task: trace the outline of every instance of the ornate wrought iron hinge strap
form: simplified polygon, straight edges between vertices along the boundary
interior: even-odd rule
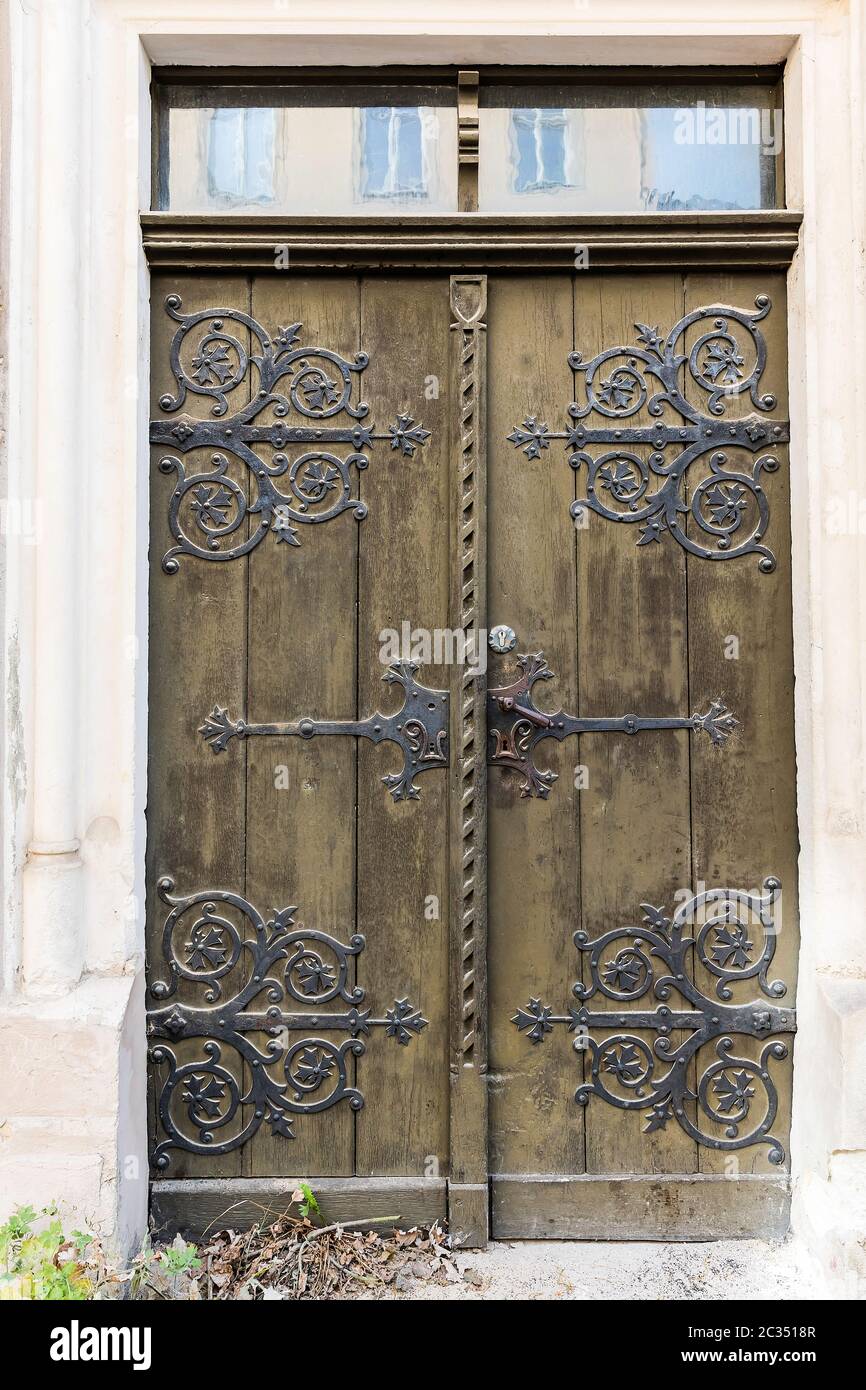
[[[641,524],[638,546],[661,541],[668,532],[691,554],[715,561],[755,553],[763,572],[775,569],[775,556],[762,540],[769,526],[769,507],[761,476],[778,468],[778,458],[763,451],[789,441],[789,421],[762,419],[759,415],[724,419],[725,403],[747,392],[758,412],[773,411],[777,398],[758,392],[767,357],[765,339],[756,325],[768,314],[772,303],[767,295],[758,295],[755,312],[722,305],[698,308],[679,320],[665,339],[657,327],[637,322],[637,345],[610,347],[585,363],[580,353],[569,354],[569,364],[584,384],[584,399],[568,405],[569,425],[565,430],[555,431],[531,415],[507,437],[528,459],[537,459],[554,439],[566,442],[572,468],[587,467],[586,496],[571,504],[572,517],[582,519],[587,508],[610,521]],[[678,422],[629,427],[623,423],[643,409],[659,418],[667,405],[681,417]],[[693,462],[709,454],[709,473],[686,495],[686,475]],[[681,369],[707,396],[707,414],[685,398]],[[730,464],[731,450],[760,455],[748,469]],[[731,323],[739,324],[749,339],[752,363],[749,367]],[[708,320],[713,322],[688,346],[684,341],[687,330]],[[581,423],[593,414],[609,418],[609,426],[591,428]],[[613,446],[598,455],[588,451],[599,444]],[[690,516],[696,528],[689,535],[684,524]],[[671,459],[664,452],[669,445],[679,450]]]
[[[318,720],[307,717],[285,723],[250,723],[242,719],[233,720],[226,709],[216,705],[199,730],[216,754],[224,751],[231,739],[266,736],[312,738],[323,736],[351,736],[368,739],[375,743],[394,742],[403,752],[403,767],[399,773],[386,775],[381,778],[395,801],[419,798],[420,792],[413,779],[423,773],[448,765],[449,692],[429,689],[413,679],[419,667],[413,662],[393,662],[382,677],[385,682],[399,684],[403,689],[403,703],[400,709],[389,715],[375,713],[362,720]]]
[[[159,1093],[158,1116],[166,1136],[154,1150],[155,1166],[166,1168],[173,1148],[201,1154],[221,1154],[243,1146],[266,1121],[275,1135],[293,1139],[291,1115],[321,1112],[345,1100],[356,1111],[364,1105],[363,1093],[349,1083],[347,1061],[366,1052],[364,1040],[375,1028],[404,1046],[428,1024],[407,999],[396,999],[380,1018],[361,1008],[366,992],[348,982],[351,964],[364,948],[364,936],[354,934],[346,944],[324,932],[307,929],[295,921],[295,906],[278,911],[267,921],[246,899],[228,891],[210,890],[183,897],[172,896],[174,882],[166,876],[157,884],[160,897],[171,909],[163,930],[163,954],[170,971],[169,981],[157,980],[149,990],[154,999],[173,1001],[147,1012],[152,1061],[170,1068]],[[182,1063],[165,1040],[202,1039],[202,1057]],[[181,979],[203,987],[206,1005],[194,1006],[175,998]],[[235,971],[246,976],[230,998],[222,999],[222,981]],[[341,1012],[321,1011],[323,1006],[339,999],[348,1007]],[[226,1046],[237,1056],[233,1068],[222,1056]],[[269,1069],[278,1064],[285,1080],[278,1080]],[[340,1043],[320,1034],[347,1034]],[[299,1011],[286,1006],[291,1000],[305,1006]],[[195,918],[188,929],[183,920],[192,912]],[[263,1046],[256,1035],[268,1038]]]
[[[713,701],[705,712],[681,717],[650,717],[631,714],[621,716],[597,718],[576,717],[561,710],[550,714],[537,710],[532,698],[532,688],[536,681],[554,678],[542,652],[518,656],[522,674],[514,683],[488,691],[489,765],[512,768],[522,775],[521,796],[547,798],[558,774],[537,768],[534,758],[535,747],[544,739],[553,738],[559,741],[572,735],[587,733],[625,733],[631,735],[648,730],[689,730],[706,732],[715,746],[722,746],[740,724],[720,700]]]
[[[184,554],[211,560],[230,560],[251,552],[271,529],[278,542],[299,546],[297,525],[325,522],[348,510],[360,521],[367,513],[366,505],[351,493],[350,467],[367,468],[369,447],[382,441],[409,459],[431,434],[405,413],[383,432],[364,422],[370,406],[351,400],[353,383],[369,364],[368,354],[359,351],[351,362],[327,347],[299,346],[301,322],[291,323],[272,336],[254,319],[238,310],[213,308],[190,314],[180,313],[181,297],[171,294],[166,300],[166,312],[179,323],[170,347],[170,362],[178,390],[160,397],[160,409],[171,414],[179,410],[189,393],[213,398],[212,421],[186,415],[150,423],[150,442],[184,453],[201,448],[213,450],[210,468],[187,476],[182,459],[170,453],[159,460],[160,471],[177,476],[169,507],[169,526],[176,543],[163,557],[163,570],[174,575]],[[254,366],[260,387],[247,406],[228,416],[228,396],[246,381]],[[244,465],[254,492],[253,501],[229,471],[230,455]],[[310,426],[289,426],[281,422],[292,411],[316,423]],[[292,461],[284,451],[290,445],[312,446]],[[278,419],[276,424],[256,423],[269,406]],[[277,450],[269,462],[254,448],[266,444]],[[350,448],[344,458],[322,447],[331,444]],[[326,424],[342,413],[357,423],[346,425]],[[186,346],[187,335],[202,330],[191,351]],[[258,525],[247,534],[246,517],[257,517]],[[289,491],[281,492],[273,480],[284,477]],[[252,345],[249,350],[240,339],[249,333]],[[285,395],[275,390],[283,382]]]
[[[734,1035],[758,1039],[796,1032],[796,1010],[767,1004],[759,999],[737,1004],[710,999],[694,981],[690,950],[694,945],[698,963],[715,978],[717,999],[731,1001],[733,984],[755,978],[763,994],[776,1000],[786,994],[786,984],[766,977],[777,943],[773,907],[782,887],[778,879],[768,878],[758,894],[728,888],[708,890],[684,902],[671,919],[651,904],[642,904],[642,925],[620,927],[592,940],[581,930],[573,938],[578,949],[589,956],[590,984],[574,983],[572,990],[581,1004],[558,1016],[537,997],[518,1010],[511,1021],[537,1045],[560,1024],[582,1035],[591,1060],[591,1080],[578,1087],[574,1099],[584,1106],[594,1094],[620,1109],[644,1110],[648,1134],[674,1121],[699,1144],[719,1150],[736,1150],[762,1141],[768,1145],[770,1162],[784,1162],[784,1147],[770,1132],[778,1111],[778,1094],[769,1070],[769,1060],[784,1060],[789,1051],[782,1041],[768,1042],[758,1059],[733,1056]],[[616,1002],[633,1002],[651,992],[665,1002],[675,990],[690,1007],[678,1010],[664,1003],[645,1011],[590,1011],[584,1002],[597,994]],[[703,1046],[714,1043],[717,1056],[691,1088],[688,1065]],[[656,1033],[652,1047],[638,1032]],[[673,1033],[688,1032],[686,1040],[675,1043]],[[714,1132],[700,1126],[707,1121],[718,1128]],[[656,1077],[656,1062],[666,1069]],[[692,1119],[691,1102],[698,1104]],[[756,927],[762,938],[755,944]]]

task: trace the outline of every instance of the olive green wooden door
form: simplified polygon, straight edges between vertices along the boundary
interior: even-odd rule
[[[448,627],[448,278],[426,283],[396,279],[155,277],[153,284],[153,379],[148,841],[149,951],[153,1156],[163,1213],[192,1228],[232,1207],[232,1222],[262,1215],[243,1187],[214,1181],[308,1176],[328,1207],[328,1180],[408,1179],[373,1193],[360,1215],[442,1216],[448,1160],[448,982],[447,671],[430,661],[416,671],[383,663],[382,633],[404,623],[433,630]],[[398,741],[380,742],[371,720],[367,737],[311,735],[301,720],[358,721],[381,710]],[[293,733],[254,734],[261,724],[293,724]],[[335,1180],[332,1213],[347,1185]]]
[[[508,714],[491,704],[500,763],[489,771],[490,1156],[496,1236],[701,1237],[785,1228],[797,931],[785,293],[783,276],[699,274],[503,278],[489,283],[489,622],[513,627],[519,640],[515,655],[494,657],[489,684],[506,690],[520,675],[516,653],[542,653],[548,667],[527,691],[511,692]],[[674,724],[635,732],[588,731],[558,740],[532,720],[534,706],[587,719],[650,718]]]
[[[155,1211],[166,1224],[193,1231],[222,1218],[237,1226],[284,1205],[296,1178],[309,1178],[331,1218],[449,1219],[466,1244],[494,1236],[698,1237],[785,1227],[797,921],[784,284],[780,274],[566,274],[157,276],[153,282],[148,863],[149,1018]],[[511,627],[482,671],[487,627]]]

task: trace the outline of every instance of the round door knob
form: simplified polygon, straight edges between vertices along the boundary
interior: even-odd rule
[[[506,625],[498,625],[490,630],[488,641],[490,647],[494,652],[501,653],[509,652],[515,648],[517,640],[514,630]]]

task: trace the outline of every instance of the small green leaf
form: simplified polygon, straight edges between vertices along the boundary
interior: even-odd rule
[[[318,1215],[320,1210],[318,1202],[310,1186],[307,1182],[301,1182],[300,1187],[303,1194],[304,1200],[300,1208],[303,1216]]]

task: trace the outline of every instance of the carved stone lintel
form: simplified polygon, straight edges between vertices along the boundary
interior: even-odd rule
[[[219,268],[230,274],[274,271],[274,246],[284,246],[295,273],[323,271],[418,270],[450,274],[456,264],[475,275],[515,269],[531,275],[554,271],[574,274],[576,246],[585,247],[593,270],[673,270],[681,274],[684,265],[713,274],[729,269],[787,271],[797,250],[802,213],[790,210],[741,211],[732,220],[730,212],[668,212],[543,214],[523,220],[511,214],[474,213],[469,219],[463,210],[401,221],[388,214],[370,214],[356,220],[335,216],[232,214],[230,225],[211,214],[152,212],[141,214],[144,251],[150,265],[181,274]]]

